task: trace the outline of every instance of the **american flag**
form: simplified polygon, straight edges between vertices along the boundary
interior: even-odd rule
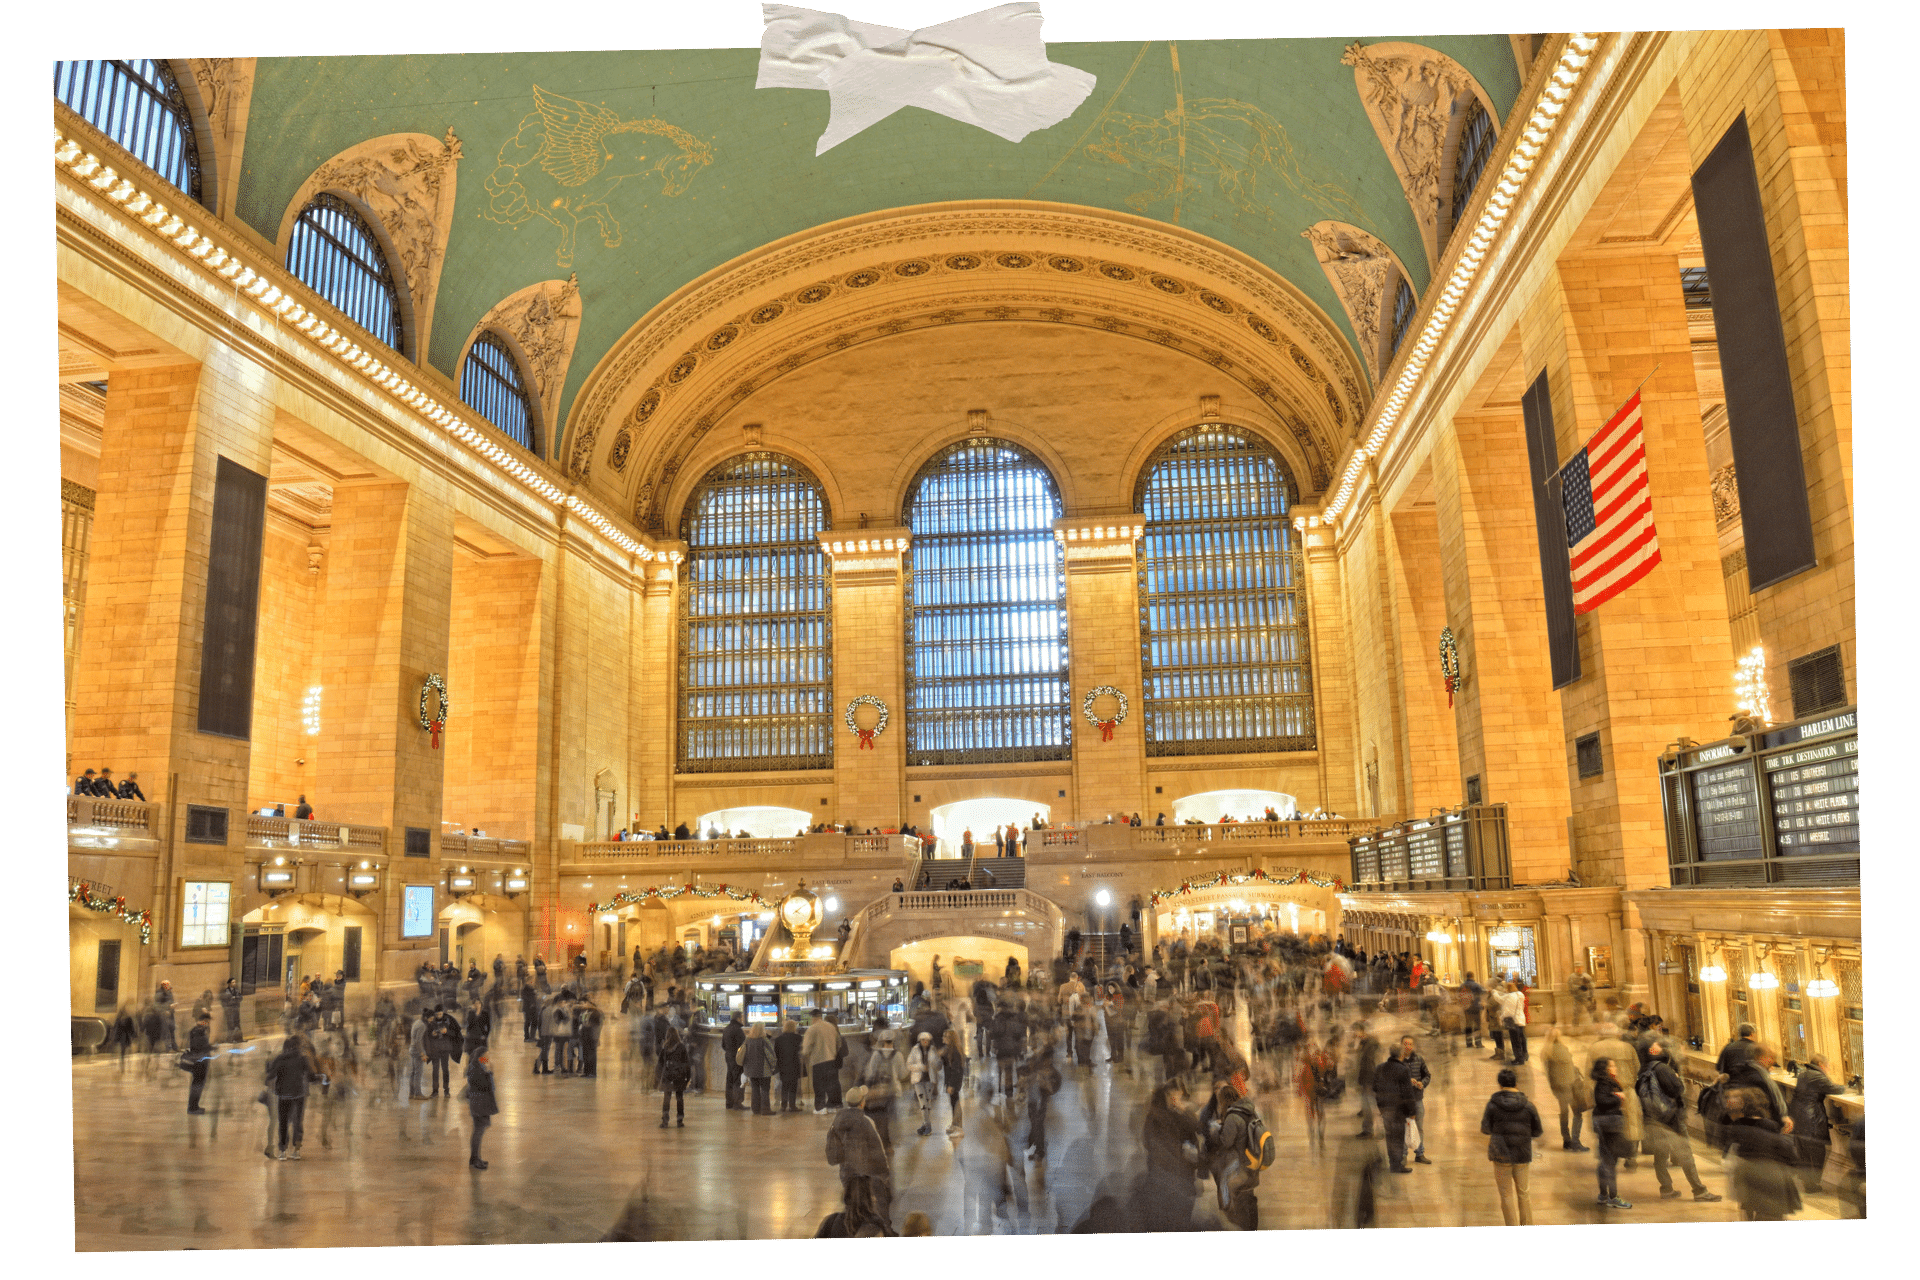
[[[1640,396],[1638,391],[1560,472],[1576,614],[1591,612],[1647,575],[1661,560],[1653,517],[1645,455]]]

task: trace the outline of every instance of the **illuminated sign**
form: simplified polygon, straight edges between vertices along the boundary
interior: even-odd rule
[[[263,884],[272,885],[290,885],[295,877],[291,871],[263,871],[261,877]]]
[[[434,885],[406,885],[403,891],[403,910],[401,934],[403,938],[422,938],[432,936],[434,931]]]
[[[355,887],[364,887],[368,888],[377,886],[379,878],[377,874],[361,872],[352,874],[349,878],[350,884]]]

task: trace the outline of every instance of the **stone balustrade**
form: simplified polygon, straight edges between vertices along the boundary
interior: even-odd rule
[[[164,807],[159,803],[68,795],[67,800],[67,815],[70,843],[85,846],[105,841],[114,842],[129,839],[159,841],[164,835]]]
[[[483,860],[525,862],[531,858],[533,844],[529,841],[487,837],[477,837],[464,834],[455,833],[440,835],[440,857],[445,858],[459,857],[477,861]]]
[[[570,855],[563,852],[562,862],[597,863],[686,860],[738,863],[764,862],[772,867],[823,862],[862,862],[881,863],[910,858],[917,852],[917,840],[899,835],[866,836],[831,833],[812,833],[801,836],[778,838],[725,838],[710,840],[665,840],[591,841],[574,843]]]
[[[384,852],[387,832],[383,827],[313,821],[249,814],[247,818],[247,846],[255,848],[320,849],[374,855]]]

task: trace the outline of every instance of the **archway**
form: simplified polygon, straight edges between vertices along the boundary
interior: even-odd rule
[[[242,916],[240,980],[242,993],[278,996],[317,976],[331,983],[337,974],[345,973],[350,1015],[354,1015],[357,996],[379,984],[378,959],[379,920],[371,908],[356,898],[329,894],[283,895],[257,907]]]
[[[970,829],[975,835],[975,856],[981,855],[980,844],[983,838],[987,847],[986,856],[992,856],[992,832],[995,827],[1003,828],[1010,823],[1023,828],[1028,827],[1034,814],[1038,812],[1044,822],[1050,818],[1051,806],[1040,802],[1009,797],[985,797],[949,803],[930,809],[931,824],[937,841],[934,857],[939,858],[959,858],[962,833]]]
[[[465,895],[448,903],[437,915],[438,944],[434,958],[450,961],[464,976],[470,962],[490,976],[493,959],[498,956],[508,965],[526,949],[524,909],[515,900],[474,893]]]
[[[698,820],[698,829],[702,832],[717,828],[724,835],[745,831],[750,837],[767,839],[791,837],[811,826],[811,812],[775,806],[738,806],[702,814]]]
[[[966,990],[978,976],[998,984],[1004,978],[1008,957],[1018,960],[1022,974],[1030,972],[1031,964],[1029,946],[1014,937],[988,937],[977,935],[945,935],[940,937],[922,938],[891,949],[887,963],[888,968],[906,970],[917,981],[931,986],[931,964],[937,955],[947,984],[947,993]]]
[[[1177,798],[1173,803],[1173,818],[1176,823],[1193,819],[1207,823],[1216,823],[1223,814],[1238,819],[1259,819],[1270,805],[1283,819],[1291,817],[1297,810],[1294,795],[1269,790],[1249,789],[1220,789]]]

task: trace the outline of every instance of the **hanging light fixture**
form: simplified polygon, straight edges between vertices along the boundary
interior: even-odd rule
[[[1449,934],[1436,930],[1429,930],[1425,935],[1426,940],[1439,944],[1444,944],[1450,942],[1451,938]]]
[[[1698,976],[1701,981],[1710,982],[1722,982],[1728,978],[1725,969],[1718,965],[1707,965],[1700,969]]]
[[[1830,979],[1823,976],[1812,980],[1806,985],[1806,994],[1811,997],[1822,998],[1830,998],[1838,995],[1839,990],[1837,984]]]
[[[1771,989],[1779,986],[1778,978],[1771,972],[1763,969],[1755,971],[1748,977],[1748,989]]]

